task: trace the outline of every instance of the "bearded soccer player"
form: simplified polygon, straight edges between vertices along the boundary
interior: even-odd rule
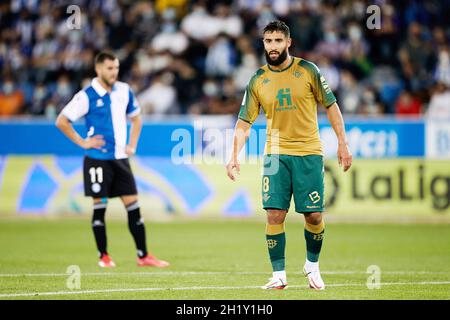
[[[238,156],[250,133],[250,128],[262,108],[267,119],[266,140],[264,156],[264,170],[262,178],[262,197],[263,207],[267,213],[266,237],[273,275],[262,289],[283,289],[288,285],[285,268],[285,250],[286,242],[284,222],[289,209],[292,195],[295,203],[295,211],[304,215],[305,221],[304,235],[306,242],[306,260],[303,270],[311,288],[321,290],[326,288],[319,271],[319,257],[324,237],[324,223],[322,215],[324,202],[324,171],[322,145],[319,136],[317,117],[317,101],[326,108],[328,118],[338,139],[338,162],[346,172],[352,164],[352,156],[348,147],[343,119],[335,98],[326,81],[315,64],[307,60],[289,55],[289,49],[291,42],[289,27],[281,21],[272,21],[263,30],[263,40],[267,64],[257,70],[248,83],[243,100],[234,132],[232,157],[226,168],[230,179],[235,181],[235,173],[241,171]]]
[[[72,141],[85,150],[85,154],[83,166],[85,195],[93,198],[93,210],[92,227],[100,259],[98,263],[100,267],[114,267],[115,265],[107,250],[107,240],[105,222],[105,215],[108,199],[114,197],[120,197],[128,213],[128,226],[134,240],[137,250],[137,266],[144,266],[167,267],[170,263],[158,259],[148,252],[146,244],[146,235],[144,222],[141,216],[135,180],[127,157],[134,155],[142,127],[140,108],[129,85],[123,82],[117,81],[119,70],[119,61],[112,52],[100,52],[95,58],[95,69],[97,77],[92,80],[90,85],[77,93],[61,112],[56,121],[57,127]],[[71,122],[75,121],[84,116],[88,132],[84,140],[73,128]],[[127,144],[127,117],[131,122],[130,136]]]

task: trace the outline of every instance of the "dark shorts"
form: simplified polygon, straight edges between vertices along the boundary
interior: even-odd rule
[[[262,200],[264,209],[272,209],[289,210],[292,195],[294,197],[295,207],[295,211],[299,213],[316,212],[320,212],[324,211],[324,172],[323,157],[319,155],[296,156],[272,154],[274,155],[264,155],[264,169],[262,181]]]
[[[111,198],[126,195],[133,195],[137,194],[137,190],[135,180],[128,159],[110,160],[102,160],[84,157],[83,166],[85,195],[97,198],[102,198],[106,197]]]

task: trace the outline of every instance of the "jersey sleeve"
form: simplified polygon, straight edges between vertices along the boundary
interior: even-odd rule
[[[85,91],[82,90],[77,93],[72,99],[63,109],[61,112],[64,116],[66,116],[69,120],[73,122],[79,119],[88,113],[89,109],[89,100],[87,95]]]
[[[131,118],[139,114],[141,109],[137,100],[134,93],[130,87],[129,90],[129,98],[127,107],[126,112],[127,116]]]
[[[332,91],[324,77],[320,72],[319,68],[316,65],[312,64],[313,68],[311,68],[312,72],[312,84],[311,82],[313,92],[315,97],[317,101],[327,108],[331,106],[331,105],[337,101]]]
[[[247,122],[251,124],[255,121],[259,114],[260,110],[260,105],[255,92],[254,87],[254,79],[252,79],[247,86],[244,95],[241,105],[240,110],[238,117],[242,120]]]

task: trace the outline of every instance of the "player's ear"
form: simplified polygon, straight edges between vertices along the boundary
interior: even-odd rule
[[[292,42],[292,38],[289,37],[287,40],[287,47],[290,48]]]

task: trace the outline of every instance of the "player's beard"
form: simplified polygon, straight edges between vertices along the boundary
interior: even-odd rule
[[[109,87],[112,88],[115,82],[116,82],[116,78],[115,78],[112,80],[111,81],[109,80],[105,77],[101,77],[101,79],[103,82],[104,83]]]
[[[288,54],[288,51],[286,47],[278,56],[275,60],[271,59],[269,54],[268,54],[266,50],[265,51],[265,57],[268,64],[272,66],[278,66],[282,64],[287,58]]]

